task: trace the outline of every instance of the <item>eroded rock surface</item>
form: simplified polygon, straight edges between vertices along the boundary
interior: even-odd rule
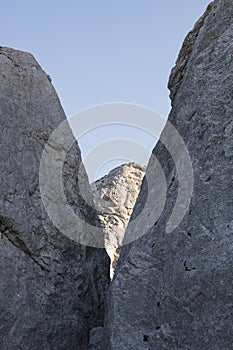
[[[87,350],[90,329],[103,325],[103,308],[106,288],[108,284],[109,267],[107,253],[102,249],[96,249],[80,245],[66,237],[54,227],[44,208],[39,191],[39,165],[44,146],[53,131],[65,118],[61,105],[48,77],[30,54],[0,47],[0,116],[1,120],[0,137],[1,150],[0,155],[1,180],[0,193],[0,229],[1,233],[0,248],[0,346],[2,350],[36,349]],[[64,185],[69,203],[80,218],[92,225],[97,224],[96,212],[84,202],[80,194],[79,187],[80,180],[84,183],[89,200],[93,201],[85,171],[81,171],[77,177],[78,170],[81,166],[81,155],[78,147],[76,143],[68,155],[64,167]],[[77,234],[81,233],[77,226]],[[56,146],[62,149],[62,144]]]
[[[183,138],[191,157],[194,175],[194,186],[191,204],[188,212],[179,226],[172,233],[166,233],[166,226],[176,200],[179,183],[177,172],[179,161],[175,164],[169,153],[159,141],[153,152],[162,166],[167,182],[167,193],[166,204],[160,219],[144,236],[128,246],[123,247],[119,260],[119,264],[109,294],[106,313],[104,349],[113,350],[149,349],[186,350],[210,350],[231,349],[233,342],[232,314],[233,294],[232,268],[233,264],[233,189],[232,185],[233,165],[233,87],[232,83],[233,71],[233,0],[216,0],[208,8],[205,14],[185,40],[175,67],[172,72],[169,83],[173,107],[169,119]],[[133,215],[134,216],[147,198],[146,185],[144,181]],[[156,177],[156,172],[151,171],[154,159],[150,159],[146,175]],[[158,199],[154,187],[154,201]]]
[[[94,203],[99,214],[99,218],[106,234],[105,245],[107,251],[111,259],[111,268],[110,275],[113,277],[119,255],[125,232],[141,187],[142,181],[146,170],[146,166],[136,163],[128,163],[120,166],[113,170],[107,175],[98,180],[94,183],[91,186],[93,193]]]

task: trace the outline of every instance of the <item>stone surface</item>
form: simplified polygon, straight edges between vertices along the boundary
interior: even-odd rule
[[[99,218],[105,232],[106,233],[105,244],[106,249],[111,259],[111,265],[110,276],[113,277],[119,255],[125,232],[127,226],[140,190],[143,178],[146,170],[146,166],[136,163],[131,163],[127,164],[124,164],[112,170],[109,174],[94,182],[91,186],[93,193],[94,203],[99,214]]]
[[[1,233],[0,248],[0,346],[2,350],[36,349],[87,350],[90,329],[103,325],[103,307],[109,272],[107,253],[102,249],[96,249],[80,245],[62,234],[53,225],[46,213],[40,197],[39,184],[39,166],[43,148],[51,133],[65,118],[61,105],[49,78],[30,54],[0,47],[0,115],[1,119],[0,140],[1,146],[0,159],[1,175],[0,198],[0,229]],[[79,181],[84,181],[87,195],[91,201],[91,193],[84,170],[77,176],[78,170],[81,166],[81,155],[76,143],[67,157],[64,167],[64,185],[70,204],[80,217],[92,225],[97,223],[96,213],[82,199],[79,192]]]
[[[179,181],[174,163],[165,147],[159,142],[153,151],[163,168],[167,181],[167,195],[165,208],[158,222],[141,238],[122,249],[116,273],[110,289],[107,303],[104,342],[103,349],[114,350],[148,349],[191,350],[210,350],[231,349],[233,342],[233,282],[232,277],[233,255],[233,186],[233,87],[232,83],[233,71],[233,0],[216,0],[208,8],[205,14],[185,40],[175,67],[172,71],[169,84],[173,106],[169,119],[179,132],[187,146],[192,160],[194,175],[194,189],[189,211],[179,226],[172,233],[166,233],[165,228],[176,198]],[[147,199],[145,180],[133,214],[136,215],[140,207]],[[151,170],[153,159],[151,157],[146,175],[157,177]]]
[[[95,327],[90,331],[89,344],[88,350],[102,350],[102,345],[103,331],[103,327]]]

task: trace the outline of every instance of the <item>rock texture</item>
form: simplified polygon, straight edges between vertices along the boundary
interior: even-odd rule
[[[53,131],[65,118],[61,105],[48,77],[30,54],[0,47],[0,114],[1,120],[0,139],[1,147],[0,158],[1,176],[0,199],[0,229],[1,233],[0,248],[0,349],[5,350],[36,349],[87,350],[90,328],[103,326],[103,306],[109,273],[108,258],[104,250],[82,246],[66,237],[55,228],[46,213],[40,197],[39,186],[39,165],[44,145]],[[78,170],[81,166],[81,155],[76,143],[67,157],[64,167],[64,185],[71,204],[80,217],[91,224],[96,225],[96,213],[83,200],[79,193],[79,180],[85,182],[86,190],[91,201],[91,193],[85,172],[77,176]]]
[[[89,345],[88,350],[103,350],[102,347],[103,331],[103,327],[94,327],[90,332],[89,341]]]
[[[125,232],[141,187],[142,181],[146,170],[146,166],[136,163],[128,163],[120,166],[113,170],[107,175],[98,180],[94,183],[91,186],[93,193],[94,203],[99,214],[99,218],[106,234],[105,245],[107,251],[111,259],[111,267],[110,276],[113,277],[119,255]]]
[[[165,147],[159,142],[153,151],[163,168],[167,181],[167,195],[165,208],[159,220],[142,238],[122,249],[117,270],[109,293],[106,313],[104,349],[113,350],[149,349],[190,350],[210,350],[231,349],[233,342],[233,282],[232,277],[233,255],[233,186],[233,89],[232,85],[233,69],[233,0],[216,0],[210,6],[186,38],[175,66],[172,72],[169,83],[173,107],[169,119],[179,132],[187,146],[192,160],[194,175],[194,190],[189,211],[177,229],[170,233],[166,233],[165,228],[177,195],[178,181],[175,164]],[[147,198],[145,180],[133,214],[133,217]],[[151,157],[146,175],[150,175],[153,159]],[[151,174],[156,178],[156,172]]]

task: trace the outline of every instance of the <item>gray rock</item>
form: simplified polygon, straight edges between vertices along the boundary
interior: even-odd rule
[[[88,350],[102,350],[102,343],[103,331],[103,327],[95,327],[90,331],[89,344]]]
[[[106,312],[104,349],[118,350],[145,349],[194,350],[198,349],[207,350],[231,349],[233,342],[233,283],[232,278],[233,256],[233,189],[232,185],[233,177],[233,90],[232,86],[233,68],[233,0],[216,0],[208,8],[205,14],[185,40],[175,67],[172,71],[169,83],[173,107],[169,119],[179,132],[187,146],[192,160],[194,175],[194,189],[189,211],[179,226],[172,233],[166,233],[166,225],[177,197],[178,179],[175,165],[169,153],[159,141],[153,152],[163,168],[167,181],[167,195],[165,208],[158,222],[141,238],[122,249],[117,270],[109,292]],[[146,185],[145,180],[133,214],[134,217],[147,198]],[[151,172],[153,158],[151,158],[146,175],[156,177],[156,173]]]
[[[114,273],[117,263],[126,228],[132,214],[135,203],[139,193],[144,175],[146,170],[146,166],[136,163],[130,163],[128,164],[124,164],[110,171],[109,174],[94,182],[91,186],[95,206],[99,214],[99,218],[105,233],[105,244],[106,250],[111,260],[110,277],[113,278]]]
[[[30,54],[0,47],[0,110],[1,124],[0,137],[1,149],[0,158],[1,176],[0,199],[0,229],[1,233],[0,276],[0,349],[5,350],[47,349],[80,350],[87,349],[90,328],[103,326],[104,300],[109,278],[109,260],[104,250],[83,246],[65,236],[54,227],[44,208],[39,192],[39,166],[43,148],[51,133],[65,118],[61,105],[49,78]],[[79,193],[79,181],[84,182],[90,201],[91,193],[84,170],[77,176],[78,170],[81,166],[81,155],[76,143],[67,156],[64,168],[64,185],[69,203],[81,218],[92,225],[96,225],[97,215],[84,201]]]

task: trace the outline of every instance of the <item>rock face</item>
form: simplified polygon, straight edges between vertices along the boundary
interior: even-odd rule
[[[103,326],[103,307],[109,272],[108,256],[104,250],[83,246],[65,236],[54,227],[47,214],[40,197],[39,184],[39,166],[43,148],[51,133],[66,118],[49,78],[30,54],[0,47],[0,110],[1,118],[0,141],[1,145],[0,160],[1,169],[0,210],[1,251],[0,258],[0,346],[1,350],[36,349],[87,350],[90,328]],[[91,193],[85,172],[78,177],[78,170],[81,166],[81,159],[79,147],[75,144],[67,157],[64,167],[64,185],[72,207],[82,219],[93,225],[96,225],[96,213],[82,199],[79,193],[79,185],[80,177],[84,184],[91,202]]]
[[[233,68],[233,0],[216,0],[208,8],[193,30],[186,38],[170,78],[169,85],[173,107],[169,119],[182,137],[190,153],[194,175],[194,187],[191,204],[187,214],[179,226],[172,233],[166,233],[166,224],[173,208],[179,183],[174,162],[165,147],[159,142],[153,152],[162,166],[167,182],[167,190],[166,205],[158,222],[141,238],[122,249],[117,270],[109,292],[106,314],[104,349],[112,350],[133,349],[206,350],[231,349],[233,342],[232,315],[233,295],[232,268],[233,264],[233,189],[232,185],[233,153],[233,90],[232,86]],[[145,180],[133,214],[133,217],[147,198]],[[146,175],[150,174],[153,158],[151,158]],[[151,173],[155,178],[157,173]]]
[[[132,213],[135,203],[139,193],[144,175],[146,170],[146,166],[136,163],[128,163],[120,166],[113,170],[107,175],[98,180],[94,183],[91,186],[93,193],[94,203],[99,214],[99,218],[103,226],[103,228],[106,234],[105,245],[107,251],[111,259],[111,268],[110,275],[113,276],[119,255],[121,245],[124,237],[125,231]]]
[[[90,333],[89,339],[89,343],[88,350],[102,350],[102,346],[103,332],[103,327],[93,327]]]

